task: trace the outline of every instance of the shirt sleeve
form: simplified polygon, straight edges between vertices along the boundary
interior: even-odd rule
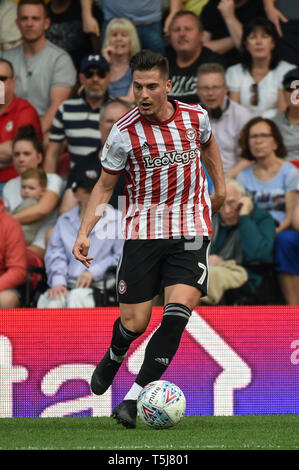
[[[20,111],[17,116],[17,119],[15,123],[14,128],[15,133],[14,137],[16,136],[20,127],[30,124],[33,126],[36,132],[38,138],[41,139],[42,137],[42,131],[40,119],[38,114],[35,108],[32,106],[28,104],[28,106],[24,106]]]
[[[64,184],[65,184],[61,177],[59,175],[52,173],[48,174],[47,175],[47,190],[49,190],[55,192],[59,197],[62,195],[64,188]]]
[[[61,219],[58,219],[50,238],[46,252],[45,257],[45,266],[47,274],[48,284],[51,288],[58,285],[67,285],[68,262],[63,243],[61,237],[60,233],[61,225]]]
[[[50,132],[50,141],[61,142],[65,139],[65,134],[63,118],[63,111],[64,107],[62,103],[59,107],[53,120]]]
[[[232,92],[240,91],[241,87],[242,75],[240,72],[240,64],[237,64],[237,66],[233,66],[229,67],[228,68],[226,72],[226,81],[229,91],[234,91]]]
[[[103,169],[107,172],[112,174],[116,174],[122,172],[126,165],[128,153],[124,142],[121,134],[115,123],[104,145],[102,153],[101,162]]]
[[[17,221],[9,217],[5,225],[4,235],[4,239],[1,240],[3,251],[5,254],[5,263],[6,271],[0,277],[0,291],[13,288],[24,283],[26,279],[27,268],[25,240],[21,226]]]
[[[291,164],[294,167],[292,168],[291,166],[290,170],[287,175],[286,180],[286,191],[296,191],[298,187],[299,177],[299,172],[296,167]]]
[[[51,84],[51,88],[60,87],[73,87],[76,82],[76,77],[77,73],[71,58],[68,53],[63,51],[58,57],[55,63],[55,68],[53,74],[53,79]]]
[[[212,134],[212,131],[208,114],[206,110],[202,108],[203,115],[202,113],[200,116],[199,130],[200,134],[200,143],[202,144],[206,144],[209,140]]]

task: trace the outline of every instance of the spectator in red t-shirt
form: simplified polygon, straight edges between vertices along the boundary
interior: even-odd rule
[[[2,85],[0,89],[0,198],[2,195],[2,189],[5,183],[18,175],[12,165],[12,141],[17,134],[20,127],[29,124],[33,125],[39,138],[42,138],[42,133],[40,119],[36,110],[27,100],[17,97],[14,92],[17,81],[12,64],[6,60],[0,57],[0,85]],[[4,95],[1,100],[1,88],[3,88]]]
[[[5,213],[3,201],[0,198],[0,308],[18,308],[21,304],[21,300],[22,286],[25,282],[27,270],[26,247],[21,225],[14,218]]]

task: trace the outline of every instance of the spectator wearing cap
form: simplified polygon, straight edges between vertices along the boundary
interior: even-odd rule
[[[285,160],[290,161],[299,167],[299,68],[294,68],[285,75],[283,79],[283,90],[286,102],[287,102],[287,107],[286,111],[274,117],[273,120],[279,128],[282,135],[285,147],[286,147],[287,153]]]
[[[92,260],[89,270],[75,259],[72,253],[72,248],[75,242],[76,234],[79,229],[93,187],[97,180],[97,173],[93,167],[83,172],[78,173],[72,184],[72,189],[77,200],[77,205],[72,209],[59,217],[50,238],[45,257],[45,265],[49,288],[38,300],[37,308],[91,308],[97,305],[97,292],[101,287],[104,276],[110,268],[116,268],[122,249],[123,241],[117,234],[118,221],[121,213],[110,206],[107,206],[104,214],[90,234],[90,239],[92,246],[90,255]]]
[[[110,65],[102,55],[90,55],[83,58],[80,68],[79,79],[82,86],[82,90],[79,97],[64,101],[60,106],[53,121],[50,133],[49,144],[47,148],[44,167],[47,172],[52,173],[56,171],[57,163],[62,152],[64,140],[66,142],[71,164],[72,167],[87,155],[97,150],[101,143],[101,136],[98,125],[100,114],[103,104],[111,98],[108,93],[110,77]]]
[[[87,170],[94,169],[99,177],[101,173],[101,160],[102,146],[101,149],[91,153],[85,157],[71,169],[66,186],[58,214],[62,214],[72,208],[78,203],[71,188],[73,183],[76,179],[78,174]],[[130,108],[130,105],[125,101],[117,98],[106,102],[103,106],[100,117],[99,126],[103,145],[109,134],[114,123],[120,119]],[[119,208],[119,202],[118,197],[123,194],[125,186],[125,178],[124,173],[121,173],[113,194],[109,203],[115,208]]]

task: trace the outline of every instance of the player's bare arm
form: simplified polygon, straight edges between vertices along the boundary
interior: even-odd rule
[[[207,171],[211,178],[214,186],[214,192],[211,196],[212,212],[214,213],[218,211],[224,202],[226,193],[225,186],[224,174],[222,164],[219,148],[213,135],[212,135],[209,141],[205,145],[201,144],[201,155]]]
[[[119,178],[119,174],[112,175],[102,170],[101,176],[95,185],[90,196],[84,217],[83,218],[73,249],[73,254],[77,260],[78,260],[88,268],[93,258],[87,256],[88,255],[90,244],[88,237],[93,228],[103,215],[105,208],[111,197],[115,186]]]

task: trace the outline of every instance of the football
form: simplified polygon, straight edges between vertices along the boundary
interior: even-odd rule
[[[185,396],[180,388],[171,382],[163,380],[158,380],[150,383],[143,388],[138,397],[137,402],[137,408],[138,414],[142,421],[151,427],[159,429],[165,428],[169,428],[178,424],[185,414],[186,406]]]

